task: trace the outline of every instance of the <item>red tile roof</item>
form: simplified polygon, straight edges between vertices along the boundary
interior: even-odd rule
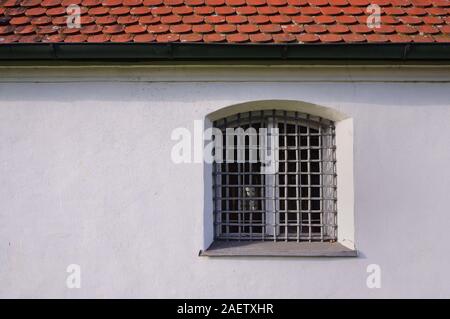
[[[443,42],[450,43],[450,0],[102,0],[0,0],[0,43],[30,42],[168,42],[291,43],[382,42]],[[66,8],[73,4],[81,7],[81,28],[67,28]],[[368,28],[367,23],[368,14],[367,7],[371,4],[378,4],[381,9],[381,28]]]

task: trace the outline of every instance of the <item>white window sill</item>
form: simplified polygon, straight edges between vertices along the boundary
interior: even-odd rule
[[[357,250],[351,249],[346,247],[340,243],[305,242],[280,242],[266,241],[262,242],[250,241],[215,241],[205,250],[199,251],[199,256],[216,257],[357,257]]]

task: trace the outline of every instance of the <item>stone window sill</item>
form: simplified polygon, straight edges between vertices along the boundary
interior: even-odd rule
[[[304,242],[299,243],[295,242],[278,242],[266,241],[262,242],[248,241],[215,241],[205,250],[199,251],[199,256],[214,257],[357,257],[357,250],[351,249],[346,247],[340,243]]]

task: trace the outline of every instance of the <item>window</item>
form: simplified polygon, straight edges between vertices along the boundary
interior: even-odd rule
[[[335,130],[333,121],[297,112],[276,110],[242,112],[216,121],[212,124],[222,132],[222,162],[213,163],[214,236],[216,241],[283,242],[314,242],[331,243],[337,240],[336,170],[335,143]],[[260,150],[265,144],[273,170],[266,170],[268,163]],[[255,141],[256,147],[259,151],[255,153]]]

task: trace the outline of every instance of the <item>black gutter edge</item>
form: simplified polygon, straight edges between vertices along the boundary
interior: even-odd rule
[[[24,43],[0,44],[0,61],[23,61],[38,60],[53,61],[57,60],[84,61],[94,60],[125,61],[210,61],[243,60],[276,60],[280,61],[297,60],[332,60],[336,61],[379,60],[404,61],[442,61],[447,64],[450,60],[450,43],[367,43],[349,44],[343,43],[333,44],[234,44],[220,43],[216,44],[206,43]]]

